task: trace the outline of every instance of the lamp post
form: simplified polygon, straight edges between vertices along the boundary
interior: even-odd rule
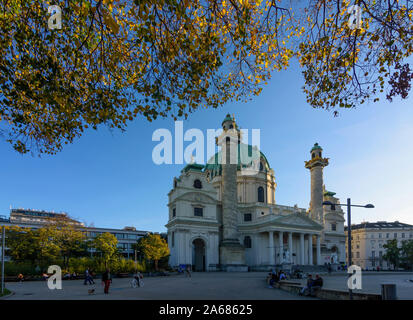
[[[341,206],[347,206],[347,220],[348,228],[347,226],[348,232],[348,263],[347,270],[352,264],[352,258],[351,253],[352,255],[351,248],[351,207],[353,207],[374,208],[374,205],[370,204],[364,205],[357,205],[351,204],[351,199],[347,197],[347,204],[337,204],[337,205]],[[321,204],[325,205],[329,205],[333,208],[335,208],[336,204],[335,204],[329,201],[325,201]],[[349,287],[349,300],[353,300],[352,288],[351,290]],[[351,274],[349,274],[350,278]]]
[[[4,273],[5,255],[5,227],[3,224],[2,229],[2,265],[1,285],[1,293],[4,294]]]

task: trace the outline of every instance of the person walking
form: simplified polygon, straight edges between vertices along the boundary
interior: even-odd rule
[[[102,281],[104,285],[104,293],[107,294],[109,293],[109,289],[110,285],[112,282],[111,274],[109,269],[106,269],[102,276]]]
[[[186,269],[186,277],[192,278],[191,277],[191,268],[189,264]]]
[[[85,278],[84,285],[87,285],[88,283],[90,284],[94,284],[94,282],[89,269],[88,267],[85,271]]]

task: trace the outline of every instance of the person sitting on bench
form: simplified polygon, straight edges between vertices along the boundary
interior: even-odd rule
[[[313,283],[310,288],[310,295],[313,296],[315,295],[315,291],[319,289],[323,286],[323,280],[317,273],[315,280],[314,279]]]

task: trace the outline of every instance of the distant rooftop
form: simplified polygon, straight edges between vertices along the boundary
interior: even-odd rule
[[[404,228],[413,228],[413,225],[402,223],[398,221],[392,222],[380,221],[376,221],[378,222],[363,222],[359,224],[355,224],[351,226],[352,231],[353,230],[362,229],[385,229]],[[347,227],[345,227],[345,230],[347,230]]]

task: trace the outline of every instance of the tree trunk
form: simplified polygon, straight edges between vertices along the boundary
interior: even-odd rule
[[[158,271],[158,260],[155,260],[155,270]]]

